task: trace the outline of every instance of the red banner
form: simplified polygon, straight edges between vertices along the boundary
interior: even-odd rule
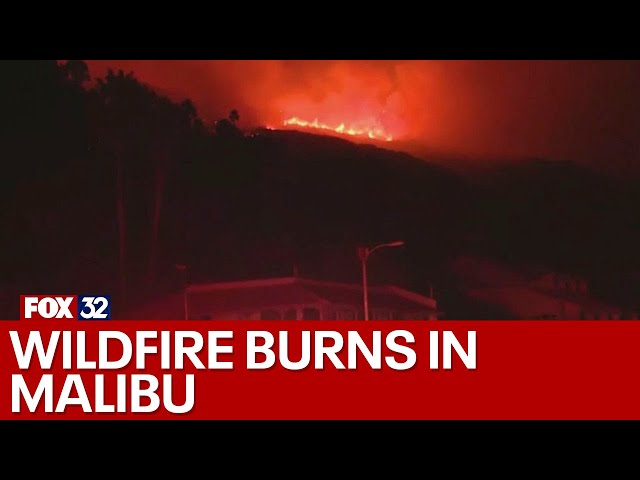
[[[278,322],[256,321],[96,321],[40,320],[0,322],[0,419],[504,419],[640,419],[640,388],[636,380],[640,365],[636,347],[640,340],[640,322],[630,321],[476,321]]]

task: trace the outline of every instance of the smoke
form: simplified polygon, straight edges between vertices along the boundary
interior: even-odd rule
[[[543,157],[573,160],[596,164],[637,164],[640,141],[637,132],[640,125],[640,61],[394,61],[329,61],[319,60],[299,61],[261,60],[218,61],[102,60],[88,62],[93,75],[103,75],[107,67],[129,70],[161,92],[177,99],[192,98],[202,117],[209,121],[225,117],[231,109],[238,109],[244,126],[270,125],[278,128],[290,116],[330,124],[379,125],[396,139],[413,143],[417,148],[470,155],[518,158],[525,157]]]

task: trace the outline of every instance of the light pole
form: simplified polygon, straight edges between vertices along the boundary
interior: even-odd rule
[[[367,247],[358,247],[358,254],[361,262],[362,270],[363,299],[364,315],[364,320],[369,322],[368,299],[367,270],[367,261],[369,256],[375,251],[386,247],[391,248],[400,247],[404,245],[404,241],[395,241],[389,243],[381,244],[371,248]]]

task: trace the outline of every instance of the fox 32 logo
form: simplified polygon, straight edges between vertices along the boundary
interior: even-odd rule
[[[66,319],[89,320],[111,320],[111,300],[109,295],[20,295],[20,309],[21,319]]]

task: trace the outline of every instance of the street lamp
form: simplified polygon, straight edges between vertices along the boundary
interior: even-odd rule
[[[367,247],[358,247],[358,253],[362,267],[363,300],[364,312],[364,320],[369,321],[368,300],[367,273],[367,261],[369,256],[375,251],[384,248],[392,248],[404,246],[405,241],[395,241],[389,243],[381,244],[371,248]]]

